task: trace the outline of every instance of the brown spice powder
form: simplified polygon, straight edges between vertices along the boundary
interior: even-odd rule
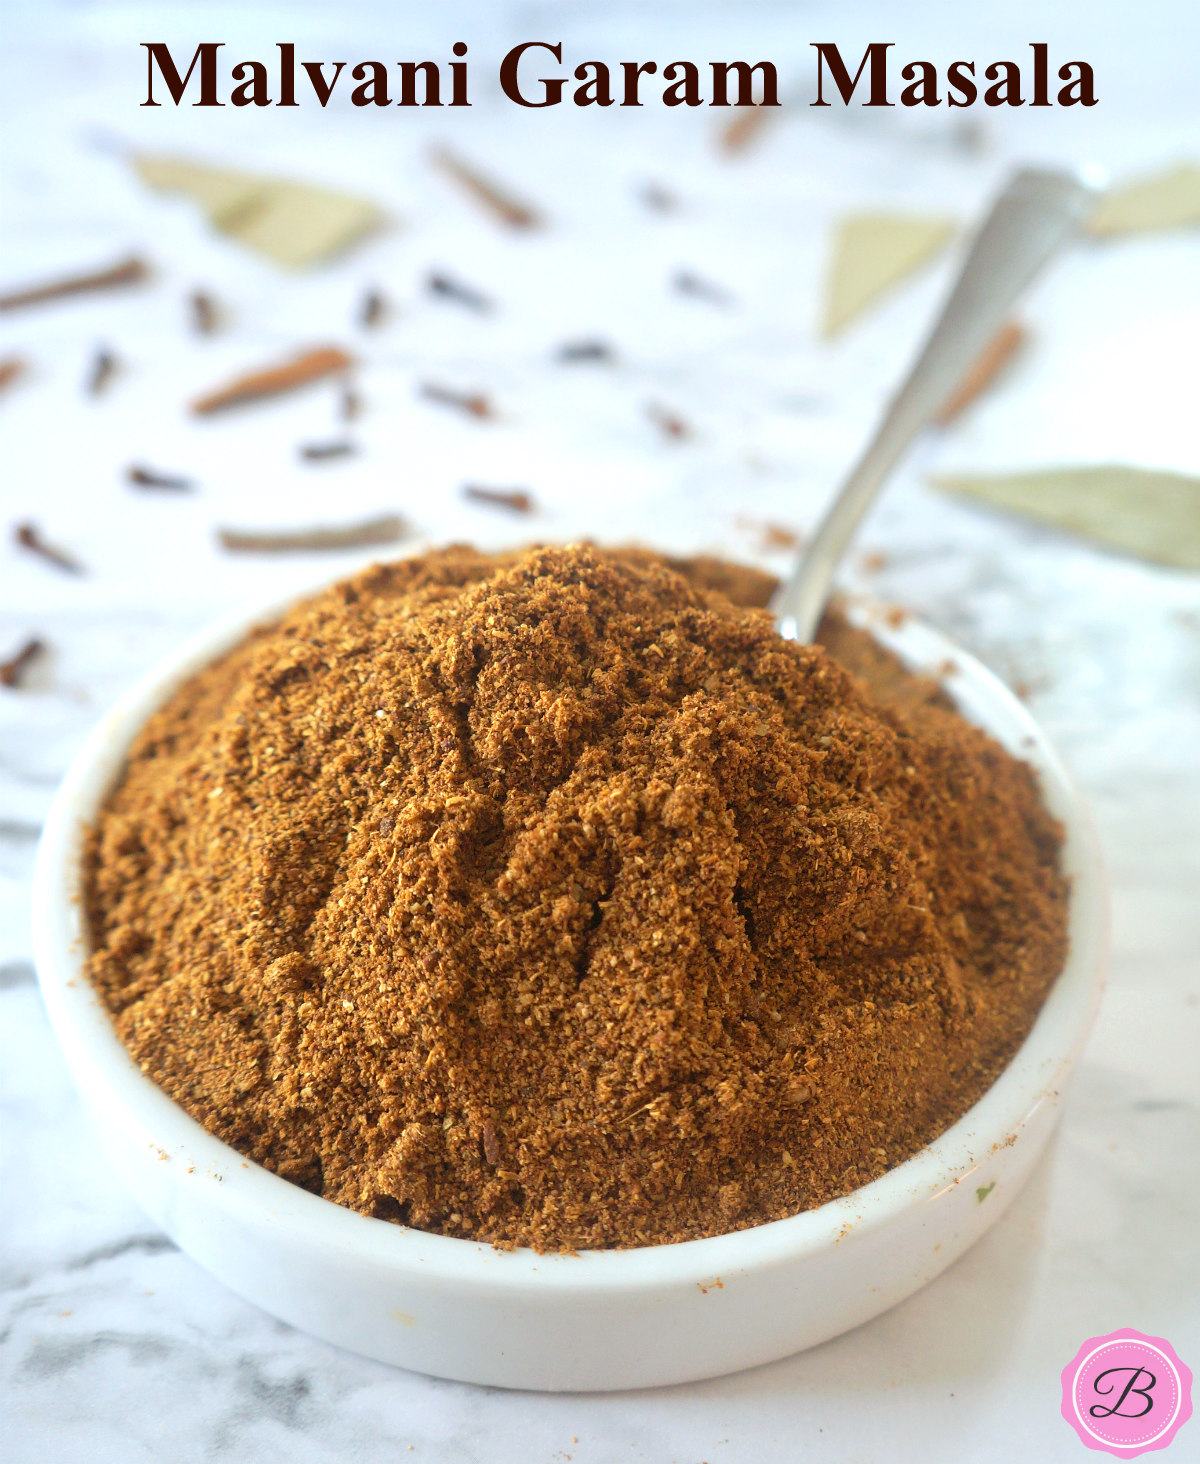
[[[141,1067],[207,1129],[275,1172],[349,1208],[445,1234],[550,1250],[641,1245],[697,1238],[789,1216],[873,1180],[941,1132],[984,1093],[1027,1032],[1065,956],[1066,886],[1058,871],[1059,833],[1027,769],[952,711],[934,683],[912,679],[861,633],[827,620],[826,650],[781,641],[761,606],[773,582],[751,570],[575,546],[491,558],[461,547],[371,569],[293,609],[183,686],[143,729],[87,847],[87,896],[95,947],[88,969]]]

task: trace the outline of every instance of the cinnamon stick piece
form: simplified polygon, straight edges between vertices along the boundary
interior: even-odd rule
[[[1019,322],[1011,321],[1003,326],[984,349],[934,418],[938,425],[945,426],[952,422],[988,388],[1012,359],[1024,343],[1027,335],[1025,328]]]
[[[13,656],[0,663],[0,684],[6,687],[15,688],[22,684],[25,672],[32,662],[39,658],[46,649],[45,642],[37,637],[30,637]]]
[[[531,513],[535,507],[532,495],[527,491],[518,489],[506,490],[491,488],[479,485],[466,485],[463,489],[463,496],[472,501],[504,508],[517,513]]]
[[[65,277],[0,295],[0,312],[80,294],[139,283],[149,277],[150,271],[146,262],[137,256],[132,256],[105,270]]]
[[[719,144],[724,151],[734,153],[744,150],[756,137],[772,116],[782,109],[757,103],[749,107],[739,107],[733,117],[719,134]]]
[[[240,377],[193,401],[190,408],[194,414],[205,415],[245,403],[283,394],[325,377],[348,369],[354,365],[354,357],[337,347],[319,347],[310,350],[285,362]]]
[[[406,522],[398,515],[385,515],[345,526],[321,526],[298,530],[277,532],[240,530],[225,528],[218,530],[218,538],[222,548],[232,552],[305,552],[339,550],[393,543],[404,538],[408,531]]]
[[[491,179],[483,174],[445,147],[438,147],[432,153],[433,164],[444,174],[460,184],[464,189],[505,223],[514,228],[532,228],[540,225],[542,219],[533,208],[515,198]]]

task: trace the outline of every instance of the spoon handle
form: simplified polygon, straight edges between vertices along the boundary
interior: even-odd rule
[[[864,514],[909,445],[941,407],[1003,323],[1014,301],[1065,240],[1074,233],[1094,204],[1095,192],[1075,174],[1063,171],[1028,169],[1017,172],[996,200],[977,235],[946,304],[907,377],[892,400],[875,435],[849,474],[813,539],[799,557],[790,579],[777,591],[771,605],[780,633],[790,639],[811,642],[829,594],[834,571]]]

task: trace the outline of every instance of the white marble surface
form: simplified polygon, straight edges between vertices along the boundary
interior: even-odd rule
[[[926,1290],[874,1323],[810,1353],[730,1379],[639,1395],[538,1397],[442,1383],[359,1360],[279,1325],[224,1291],[154,1231],[110,1177],[64,1071],[33,983],[26,906],[37,828],[67,759],[105,703],[188,631],[219,610],[345,565],[221,557],[212,526],[292,524],[399,508],[424,540],[640,536],[673,547],[756,552],[742,518],[809,525],[920,333],[949,263],[930,271],[832,349],[817,346],[812,328],[826,233],[839,207],[894,205],[969,213],[1014,158],[1094,159],[1120,172],[1170,161],[1200,134],[1191,67],[1198,26],[1190,4],[1101,5],[1051,18],[1027,0],[989,18],[939,0],[899,15],[880,1],[855,7],[764,5],[195,6],[7,4],[0,33],[0,282],[9,283],[143,249],[160,271],[152,287],[2,318],[0,350],[27,353],[35,371],[0,400],[0,469],[5,523],[31,517],[89,565],[77,580],[0,545],[0,655],[37,631],[54,649],[22,692],[0,691],[0,1459],[20,1463],[237,1460],[487,1461],[1078,1460],[1082,1448],[1058,1416],[1058,1373],[1085,1336],[1127,1326],[1168,1337],[1194,1368],[1200,1361],[1200,1064],[1199,900],[1200,582],[940,499],[921,484],[928,468],[1115,459],[1194,470],[1200,239],[1194,232],[1078,251],[1039,286],[1026,307],[1036,344],[1000,392],[924,450],[866,527],[860,547],[890,556],[881,572],[851,564],[848,579],[912,607],[1029,691],[1033,707],[1092,801],[1114,887],[1112,981],[1053,1152],[1030,1189],[977,1249]],[[524,113],[496,99],[485,78],[515,39],[561,39],[576,59],[767,56],[804,78],[810,38],[861,44],[886,32],[908,56],[1001,58],[1035,38],[1096,63],[1101,104],[1087,113],[987,115],[975,148],[942,116],[789,113],[736,162],[716,154],[712,113]],[[212,39],[253,56],[290,37],[321,58],[441,56],[461,36],[478,67],[477,106],[461,115],[140,111],[141,39]],[[403,226],[326,271],[289,279],[207,232],[187,206],[145,196],[94,136],[99,129],[147,147],[176,147],[359,186],[392,207]],[[362,352],[360,456],[321,467],[296,462],[296,442],[340,435],[328,388],[211,424],[189,422],[181,406],[195,391],[280,350],[331,338]],[[430,140],[448,138],[546,209],[550,227],[525,239],[505,235],[427,166]],[[544,510],[516,524],[458,499],[465,480],[529,486]],[[491,392],[502,420],[480,424],[416,399],[425,377]],[[488,318],[427,299],[420,283],[434,265],[477,283],[499,302]],[[229,331],[201,343],[187,333],[183,294],[201,283],[233,308]],[[196,475],[193,496],[138,495],[121,481],[131,460]],[[393,324],[366,337],[352,323],[366,285],[381,284],[401,307]],[[718,279],[736,299],[729,309],[679,297],[667,284],[681,266]],[[100,341],[126,364],[106,398],[84,400],[80,383]],[[620,352],[616,367],[556,364],[557,345],[602,335]],[[644,413],[653,398],[697,424],[688,443],[664,442]],[[648,212],[637,189],[653,179],[679,195],[677,213]],[[1194,1423],[1169,1457],[1200,1458]]]

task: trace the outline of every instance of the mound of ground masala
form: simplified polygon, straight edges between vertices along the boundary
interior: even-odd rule
[[[143,727],[86,844],[89,974],[140,1067],[211,1133],[285,1178],[359,1212],[456,1237],[549,1250],[656,1245],[741,1229],[814,1207],[878,1177],[946,1129],[987,1089],[1023,1039],[1065,958],[1067,889],[1059,868],[1060,829],[1042,805],[1031,770],[958,715],[936,685],[910,676],[863,634],[829,618],[817,647],[783,641],[763,608],[771,581],[735,567],[576,544],[493,557],[460,546],[367,570],[299,604],[183,684]]]

